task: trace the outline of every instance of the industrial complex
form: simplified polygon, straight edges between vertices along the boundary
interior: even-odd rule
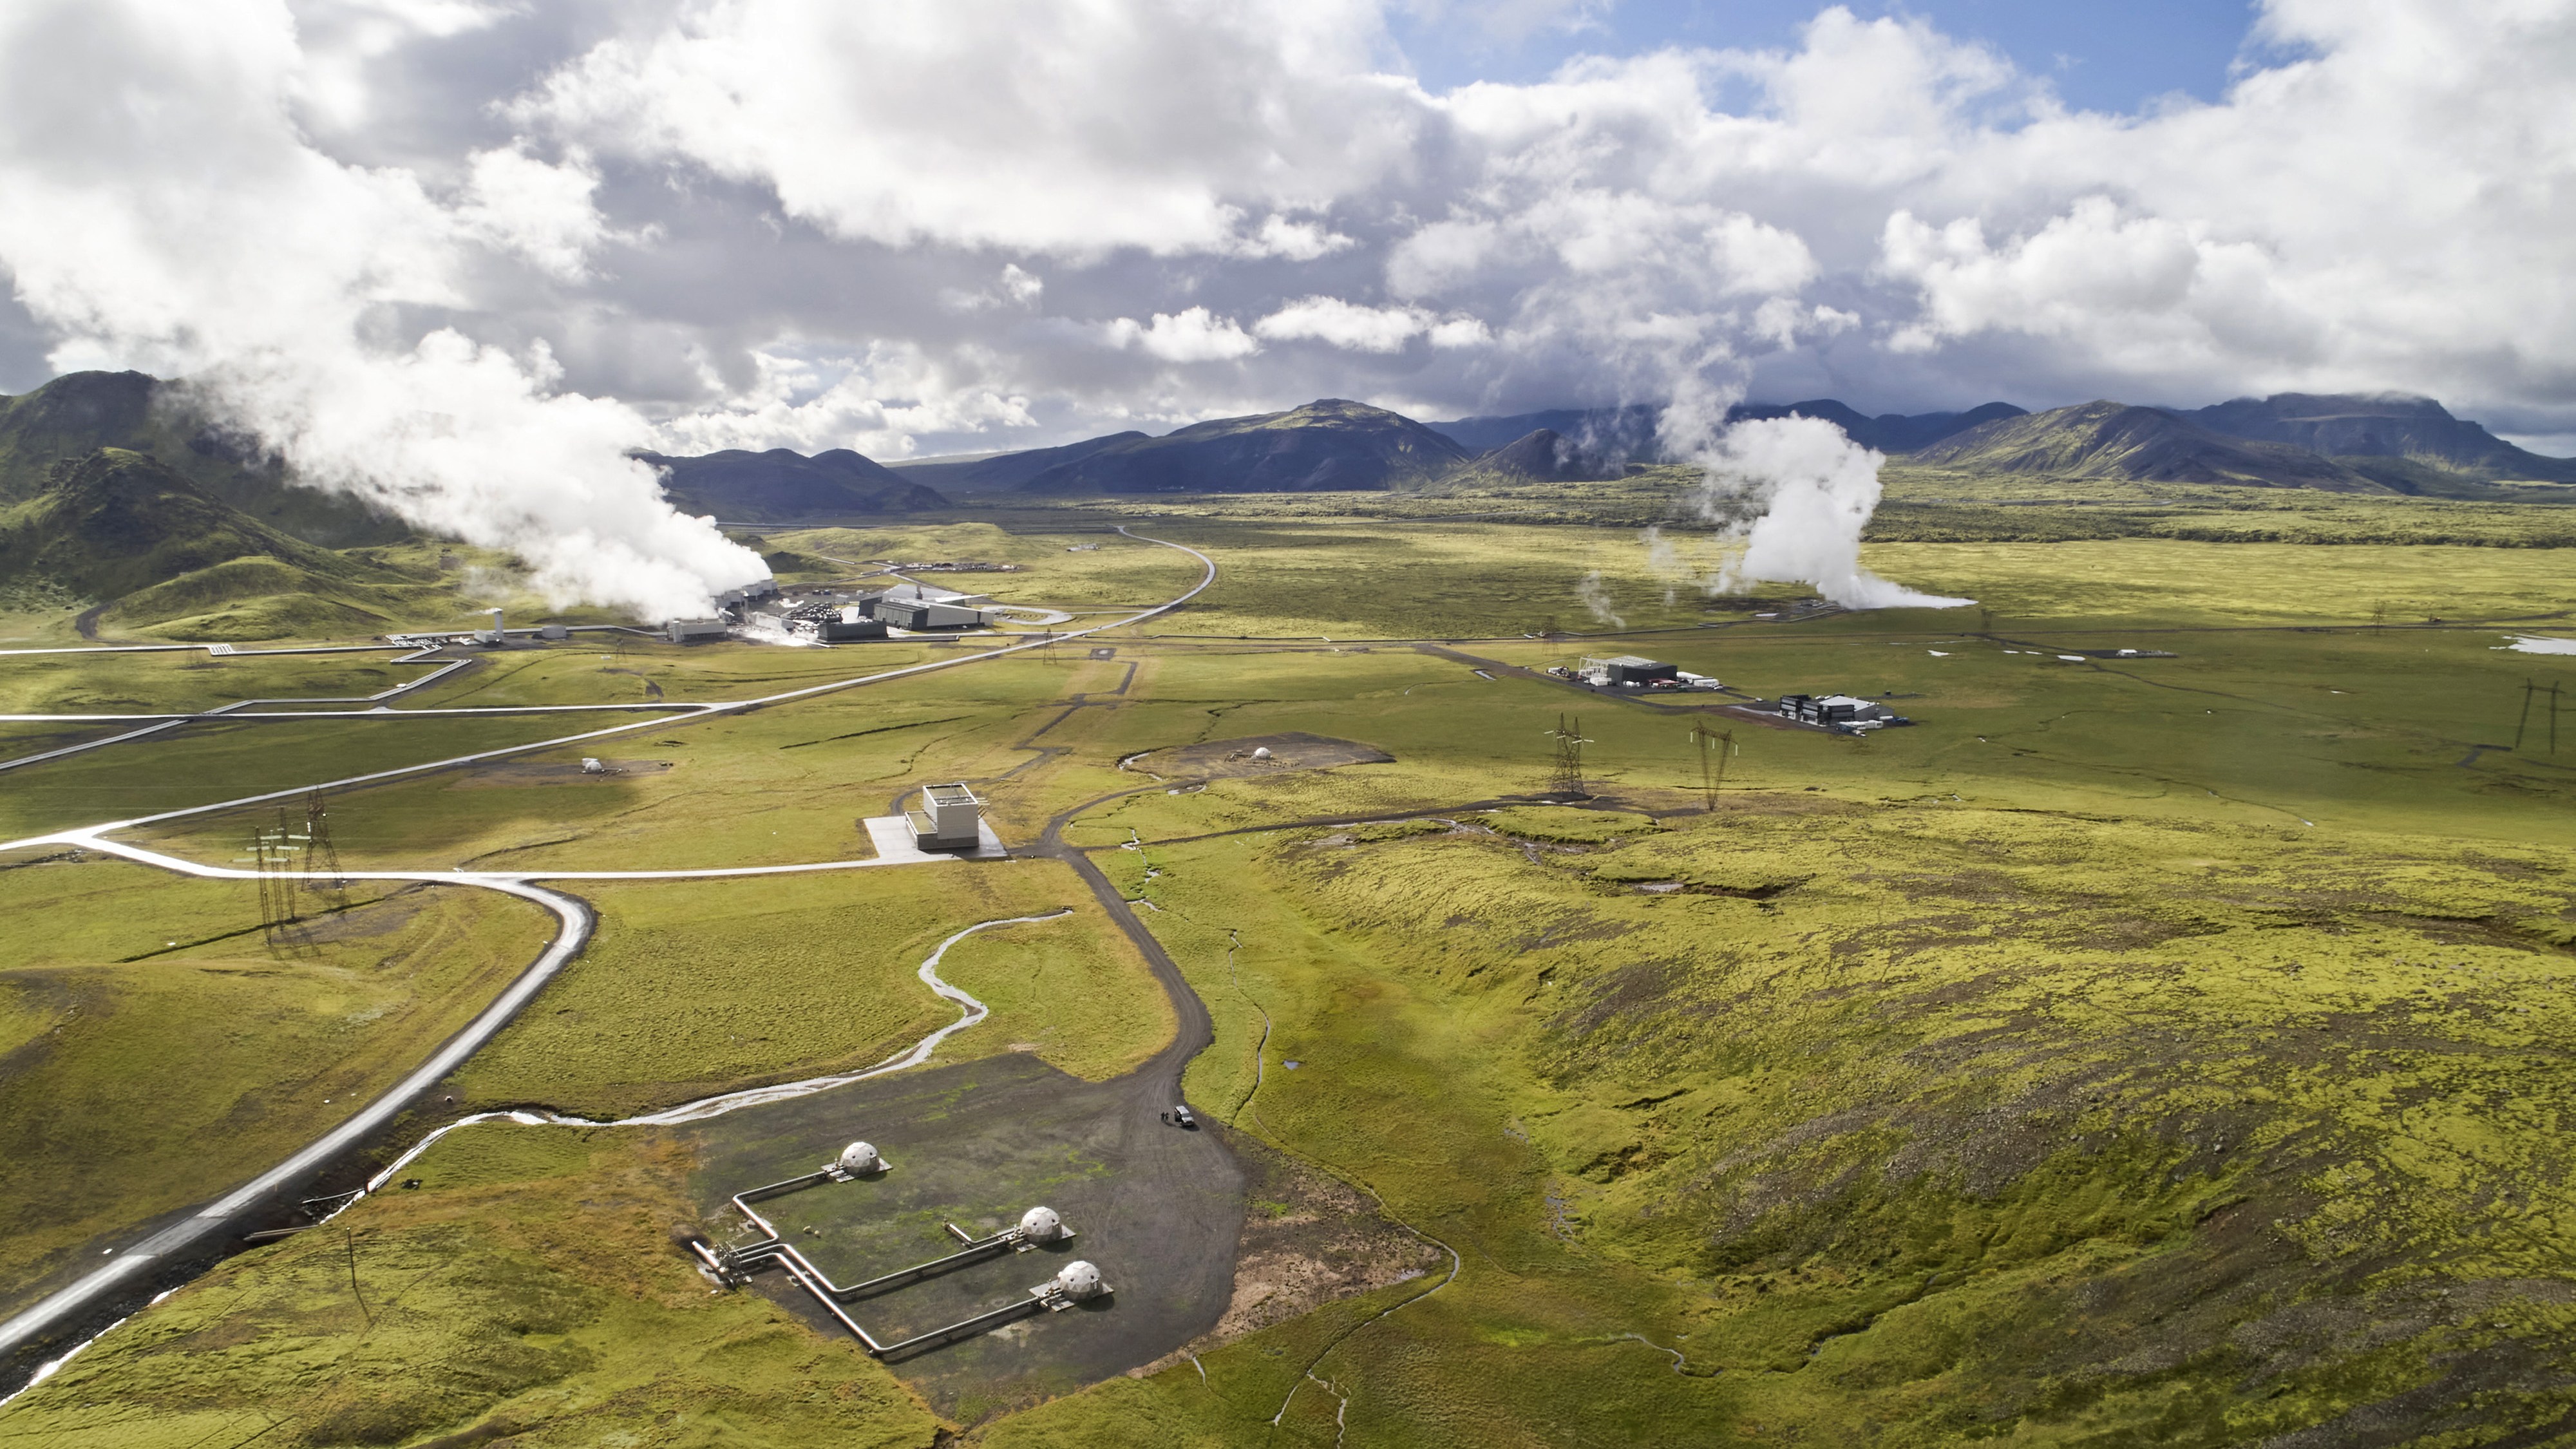
[[[720,1245],[692,1233],[684,1241],[711,1278],[724,1286],[740,1286],[764,1270],[781,1269],[873,1356],[883,1358],[934,1348],[995,1329],[1038,1313],[1060,1311],[1106,1297],[1114,1291],[1095,1264],[1073,1259],[1044,1281],[1029,1288],[1026,1297],[948,1325],[893,1342],[883,1341],[854,1319],[848,1305],[887,1294],[969,1266],[1011,1254],[1065,1247],[1076,1235],[1053,1209],[1041,1205],[1028,1209],[1012,1227],[979,1239],[952,1222],[942,1226],[961,1246],[951,1254],[896,1269],[851,1285],[836,1284],[752,1205],[815,1187],[873,1179],[893,1170],[870,1142],[849,1143],[832,1163],[803,1175],[739,1192],[729,1200],[741,1219],[734,1238]]]

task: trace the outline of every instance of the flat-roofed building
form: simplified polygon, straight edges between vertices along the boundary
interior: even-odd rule
[[[1645,687],[1660,683],[1678,682],[1677,666],[1631,654],[1584,659],[1578,672],[1587,682],[1606,687]]]
[[[923,792],[923,808],[906,812],[919,848],[926,850],[972,849],[980,842],[980,808],[983,803],[964,782],[926,786]]]

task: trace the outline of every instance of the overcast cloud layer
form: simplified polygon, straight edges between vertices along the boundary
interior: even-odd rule
[[[1423,91],[1372,0],[721,0],[655,5],[434,0],[21,0],[0,15],[0,254],[23,312],[0,332],[46,364],[197,373],[303,459],[464,519],[516,507],[513,538],[589,529],[578,552],[624,552],[629,597],[657,596],[656,569],[713,581],[743,565],[681,519],[601,525],[649,490],[619,448],[852,447],[875,456],[1012,447],[1349,395],[1433,418],[1584,403],[1837,395],[1871,410],[2116,398],[2193,404],[2278,389],[2419,391],[2519,434],[2575,434],[2576,0],[2265,0],[2251,65],[2224,99],[2133,115],[2071,113],[1995,54],[1929,27],[1821,10],[1794,51],[1693,51],[1571,61],[1545,83]],[[1507,0],[1501,18],[1524,28],[1599,5]]]

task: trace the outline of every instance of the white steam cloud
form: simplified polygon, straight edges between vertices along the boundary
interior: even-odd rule
[[[1855,445],[1836,425],[1820,419],[1788,417],[1742,422],[1730,428],[1708,460],[1702,498],[1704,508],[1727,496],[1758,499],[1766,508],[1741,534],[1743,548],[1720,569],[1720,588],[1757,580],[1810,582],[1828,600],[1848,608],[1957,607],[1974,603],[1971,599],[1928,595],[1882,578],[1859,564],[1860,536],[1881,497],[1881,453]]]
[[[35,0],[0,11],[0,254],[23,306],[63,338],[49,359],[59,368],[130,367],[189,377],[195,398],[284,455],[306,479],[368,498],[416,524],[525,558],[533,586],[560,604],[586,600],[650,617],[704,611],[713,593],[763,576],[758,557],[666,505],[650,469],[624,455],[653,441],[650,423],[625,404],[557,391],[561,371],[542,342],[516,352],[476,342],[436,318],[471,309],[489,276],[575,278],[606,229],[588,200],[596,179],[577,157],[553,166],[517,148],[476,154],[445,196],[408,169],[348,165],[312,145],[297,108],[327,103],[327,68],[308,63],[292,13],[275,0],[206,0],[180,7],[135,0]]]
[[[1971,599],[1929,595],[1885,579],[1860,565],[1860,538],[1880,499],[1882,454],[1854,443],[1827,420],[1788,417],[1737,423],[1695,450],[1694,458],[1705,474],[1690,499],[1703,520],[1719,526],[1718,557],[1712,567],[1694,568],[1682,543],[1651,526],[1641,536],[1651,572],[1666,582],[1668,604],[1676,581],[1686,581],[1712,594],[1736,592],[1763,581],[1812,584],[1825,598],[1846,608],[1955,607],[1971,604]]]

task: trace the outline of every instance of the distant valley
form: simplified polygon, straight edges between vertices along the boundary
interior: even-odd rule
[[[15,609],[81,608],[85,620],[194,638],[258,638],[321,627],[368,633],[462,616],[462,569],[508,563],[426,537],[349,496],[300,486],[284,466],[202,416],[185,387],[131,372],[69,374],[0,406],[0,605]],[[1279,412],[1201,422],[1156,437],[1136,430],[1040,449],[879,463],[851,450],[646,454],[675,506],[737,526],[870,521],[1144,495],[1382,493],[1391,495],[1557,497],[1578,510],[1607,483],[1633,477],[1626,517],[1687,480],[1656,443],[1656,408],[1568,409],[1427,423],[1357,401],[1326,399]],[[2111,480],[2473,500],[2560,500],[2576,462],[2526,452],[2426,398],[2286,394],[2184,411],[2100,401],[2033,413],[2000,401],[1960,412],[1868,415],[1836,399],[1738,406],[1732,418],[1818,417],[1918,473],[2040,480]]]

